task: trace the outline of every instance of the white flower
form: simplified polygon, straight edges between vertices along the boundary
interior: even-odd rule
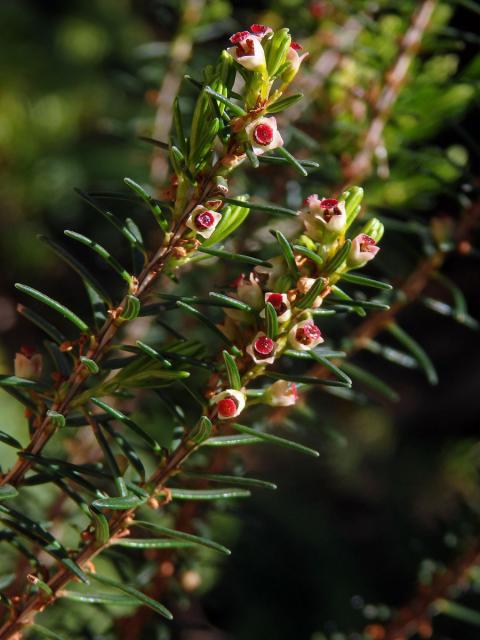
[[[230,38],[230,41],[234,46],[227,49],[227,52],[240,64],[247,69],[254,71],[264,69],[266,65],[264,49],[259,38],[255,35],[250,34],[247,30],[233,34]]]
[[[366,234],[358,234],[353,240],[347,261],[348,267],[353,268],[362,266],[367,262],[373,259],[380,249],[376,244],[376,242],[373,238]]]
[[[324,342],[320,329],[314,324],[313,320],[308,319],[293,326],[289,333],[288,339],[290,344],[294,349],[302,351],[307,351],[312,349]]]
[[[299,293],[305,295],[316,282],[316,278],[303,277],[298,280],[297,285],[297,289]],[[323,302],[323,299],[321,295],[316,297],[311,306],[311,308],[317,308],[321,306]]]
[[[255,155],[262,155],[265,151],[269,151],[277,148],[283,146],[283,140],[277,128],[276,118],[272,116],[270,117],[263,117],[256,120],[247,125],[245,130]]]
[[[296,42],[291,42],[290,46],[287,52],[287,60],[290,64],[290,70],[289,75],[293,78],[294,75],[296,75],[302,62],[309,54],[306,52],[301,55],[300,56],[298,52],[304,48]]]
[[[258,332],[250,345],[247,346],[246,350],[256,364],[272,364],[275,360],[275,353],[277,346],[277,344],[263,332]]]
[[[222,420],[226,420],[237,417],[244,410],[246,402],[245,394],[243,392],[233,389],[228,389],[220,393],[219,393],[212,397],[211,402],[216,405],[217,409],[218,418]]]
[[[307,212],[304,216],[304,221],[308,231],[308,225],[311,225],[313,221],[317,221],[321,222],[325,229],[338,234],[342,232],[346,223],[346,217],[345,202],[332,198],[325,198],[319,199],[317,194],[313,194],[307,198],[305,202],[307,206]]]
[[[15,356],[14,365],[15,376],[27,379],[36,380],[40,378],[42,372],[43,362],[43,358],[41,354],[27,347],[21,347],[20,352],[17,352]]]
[[[220,213],[206,208],[201,205],[197,205],[193,210],[186,221],[186,226],[205,238],[209,238],[213,233],[217,225],[222,217]]]
[[[271,267],[259,265],[254,268],[254,271],[258,274],[267,276],[266,285],[270,289],[274,288],[275,283],[278,278],[283,275],[287,272],[287,270],[284,258],[281,256],[275,256],[267,261],[272,265]]]
[[[269,387],[265,394],[265,402],[271,406],[290,406],[295,404],[298,398],[298,392],[294,383],[283,380],[278,380]]]
[[[291,306],[287,294],[283,293],[266,292],[265,295],[265,303],[269,302],[274,308],[277,314],[277,318],[280,323],[286,322],[290,319],[291,315]],[[265,318],[265,308],[260,313],[260,317]]]

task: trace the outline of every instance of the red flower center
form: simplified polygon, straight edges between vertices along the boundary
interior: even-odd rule
[[[310,345],[314,341],[321,337],[321,331],[313,322],[309,322],[300,327],[297,328],[295,335],[297,341],[304,345]]]
[[[252,24],[250,28],[253,34],[258,35],[262,35],[268,32],[269,31],[269,27],[259,24]]]
[[[282,294],[278,293],[273,293],[268,296],[267,300],[274,308],[278,315],[280,315],[286,311],[287,306],[283,300]]]
[[[323,198],[320,203],[320,207],[324,209],[333,209],[333,208],[338,206],[338,200],[334,198]]]
[[[213,225],[215,221],[215,217],[212,212],[207,210],[200,213],[195,217],[195,227],[202,229],[208,229]]]
[[[267,145],[272,142],[274,133],[272,128],[270,125],[263,123],[265,124],[260,124],[255,127],[254,132],[254,138],[257,143],[263,145]]]
[[[29,346],[23,345],[20,348],[20,353],[29,359],[30,359],[35,355],[36,351],[35,349]]]
[[[295,42],[291,42],[290,46],[293,50],[298,51],[303,49],[303,48],[299,43]]]
[[[240,42],[246,38],[250,35],[248,31],[239,31],[234,34],[230,37],[230,41],[232,44],[236,44]]]
[[[275,345],[274,341],[270,338],[266,336],[261,336],[255,341],[254,346],[254,350],[261,355],[266,356],[270,355],[273,351]]]
[[[372,238],[366,234],[362,234],[360,238],[359,247],[360,245],[360,250],[363,252],[370,252],[371,248],[372,247],[376,245],[376,241]]]
[[[225,417],[230,417],[234,416],[237,409],[237,405],[235,401],[232,397],[228,397],[223,399],[218,402],[218,413]]]

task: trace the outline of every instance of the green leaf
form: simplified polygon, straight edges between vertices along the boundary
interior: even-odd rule
[[[316,361],[323,366],[332,373],[340,380],[344,382],[350,386],[352,385],[352,381],[350,377],[334,364],[329,361],[327,357],[321,355],[314,350],[312,350],[308,352],[312,357],[312,359]]]
[[[397,324],[393,322],[386,327],[390,334],[394,336],[396,340],[409,351],[417,361],[420,367],[424,372],[430,384],[435,386],[438,382],[438,378],[437,373],[433,364],[429,357],[423,348],[407,333]]]
[[[92,429],[96,439],[100,446],[104,455],[105,461],[107,464],[120,497],[127,497],[128,492],[122,472],[121,472],[116,459],[104,434],[100,427],[95,421],[94,416],[90,418]],[[99,507],[95,503],[94,506]]]
[[[117,595],[109,593],[91,593],[90,591],[86,593],[82,593],[78,591],[60,590],[57,597],[79,602],[94,604],[121,605],[129,605],[138,604],[138,600],[130,596]]]
[[[78,195],[98,212],[127,239],[130,244],[134,246],[137,244],[137,239],[131,232],[126,225],[122,224],[110,211],[105,210],[101,207],[97,205],[93,198],[78,188],[75,190]]]
[[[130,188],[147,204],[159,226],[165,231],[168,229],[168,222],[161,208],[156,200],[137,183],[128,177],[124,179],[125,184]]]
[[[346,373],[354,379],[358,379],[362,384],[383,396],[388,400],[394,402],[398,401],[399,397],[396,391],[395,391],[381,379],[369,372],[349,362],[345,362],[342,366]]]
[[[173,499],[188,500],[213,500],[249,497],[251,495],[249,491],[241,489],[230,488],[214,489],[187,489],[171,488],[171,494]]]
[[[277,339],[278,331],[278,318],[276,310],[270,302],[265,302],[265,315],[266,335],[273,340]]]
[[[131,525],[149,529],[173,539],[191,544],[200,545],[220,552],[230,556],[231,553],[229,549],[218,543],[207,538],[188,533],[181,531],[175,530],[147,521],[135,520]]]
[[[328,263],[325,268],[327,274],[331,274],[341,267],[347,258],[348,254],[349,254],[352,242],[350,239],[347,239],[342,246]]]
[[[247,304],[239,300],[220,293],[214,292],[210,292],[208,295],[216,301],[222,303],[222,306],[236,309],[247,312],[252,312],[252,308]]]
[[[295,94],[288,96],[280,98],[268,106],[267,113],[278,113],[286,109],[295,104],[299,101],[304,97],[302,93],[295,93]]]
[[[224,197],[223,200],[226,203],[239,206],[250,209],[268,212],[274,215],[283,215],[293,217],[298,217],[297,211],[283,207],[274,204],[264,203],[259,203],[248,201],[239,200],[237,199]]]
[[[28,626],[42,637],[47,638],[51,640],[66,640],[65,636],[62,636],[55,632],[51,630],[36,623],[32,623]]]
[[[185,136],[182,119],[178,95],[174,100],[173,107],[173,120],[175,128],[177,138],[177,142],[180,149],[185,156],[187,152]]]
[[[454,602],[442,598],[435,601],[434,605],[436,610],[441,613],[455,619],[472,624],[475,626],[480,627],[480,612],[476,611]]]
[[[169,144],[153,138],[144,136],[139,136],[139,140],[141,140],[148,143],[163,149],[167,151],[170,149]]]
[[[142,549],[167,549],[190,548],[195,546],[193,543],[170,539],[146,538],[134,539],[136,538],[119,538],[114,544],[122,547]]]
[[[442,301],[427,297],[422,296],[419,301],[427,308],[443,316],[450,317],[461,324],[462,324],[470,329],[478,331],[480,328],[480,323],[474,318],[467,313],[459,313],[456,308],[454,308]]]
[[[177,301],[177,306],[178,306],[197,318],[214,333],[232,350],[235,355],[240,355],[240,352],[236,346],[231,344],[231,342],[227,336],[206,316],[202,313],[193,307],[180,301]]]
[[[7,484],[0,486],[0,501],[6,500],[14,498],[18,495],[18,492],[16,488],[11,485]]]
[[[285,165],[290,163],[286,158],[282,157],[266,155],[264,154],[259,157],[260,163],[263,163],[275,165]],[[310,160],[296,160],[302,167],[313,168],[318,168],[321,166],[318,162]]]
[[[260,438],[266,442],[295,450],[301,453],[315,457],[319,457],[319,452],[313,449],[298,443],[285,439],[285,438],[261,432],[249,427],[235,423],[231,425],[231,426],[242,433]]]
[[[28,379],[22,378],[16,376],[0,375],[0,387],[22,387],[36,389],[40,389],[45,387],[36,381]]]
[[[304,296],[297,301],[296,300],[295,306],[301,309],[309,309],[313,304],[316,299],[324,289],[326,285],[326,282],[323,278],[319,277]]]
[[[110,537],[110,533],[109,524],[107,519],[103,513],[99,510],[91,505],[90,504],[89,509],[90,513],[94,521],[95,531],[95,538],[96,542],[100,545],[104,545],[109,541]]]
[[[356,303],[351,296],[350,296],[336,285],[332,285],[331,288],[334,296],[341,300],[347,301],[352,309],[357,315],[361,317],[365,317],[366,313],[361,306],[357,306]]]
[[[82,332],[88,332],[88,325],[69,309],[55,300],[39,291],[29,286],[18,283],[14,286],[19,290],[28,295],[45,304],[60,314],[72,323]]]
[[[318,255],[311,250],[301,245],[295,244],[292,246],[295,252],[299,253],[305,256],[311,260],[316,264],[323,267],[324,260]]]
[[[236,446],[241,445],[245,445],[256,444],[264,442],[262,439],[256,436],[250,436],[240,434],[236,435],[218,436],[209,438],[204,444],[205,445],[211,447]]]
[[[201,416],[201,417],[195,426],[193,427],[188,436],[188,440],[193,442],[195,445],[199,445],[205,442],[209,437],[211,433],[212,429],[212,424],[210,420],[207,416]],[[203,400],[201,403],[199,402],[200,405],[203,406]]]
[[[128,496],[110,497],[96,499],[92,503],[92,507],[99,509],[122,510],[127,510],[136,508],[146,502],[148,498],[132,495],[126,495]]]
[[[254,478],[210,473],[205,473],[185,472],[184,470],[184,476],[217,482],[225,483],[229,483],[240,486],[260,488],[275,490],[277,489],[277,484]]]
[[[56,428],[61,428],[65,427],[66,422],[65,417],[63,414],[53,410],[48,410],[46,415],[47,415],[51,422],[55,427]]]
[[[165,368],[171,368],[172,364],[169,360],[165,359],[161,354],[150,346],[143,342],[137,339],[136,344],[140,350],[152,358],[159,361]]]
[[[40,235],[37,237],[47,245],[81,277],[83,281],[89,284],[89,286],[95,290],[101,299],[111,305],[112,303],[110,296],[98,281],[80,261],[67,251],[63,246],[44,236]]]
[[[394,288],[390,284],[370,278],[363,276],[346,273],[342,274],[341,278],[347,282],[358,285],[370,287],[387,291],[390,291]]]
[[[17,449],[21,449],[22,447],[21,443],[16,439],[7,433],[2,430],[0,430],[0,442],[2,442],[7,445]]]
[[[94,289],[92,289],[86,282],[85,286],[91,307],[95,326],[96,328],[100,328],[106,321],[108,316],[107,311],[107,307]]]
[[[133,320],[138,317],[141,308],[141,304],[140,300],[135,295],[127,294],[125,298],[124,308],[120,315],[120,319],[124,321],[129,321]]]
[[[131,596],[137,600],[139,604],[147,606],[163,616],[169,620],[173,619],[171,612],[161,604],[134,588],[115,581],[100,575],[97,573],[89,573],[90,577],[94,580],[99,582],[102,584],[113,587]]]
[[[223,258],[237,262],[248,264],[266,266],[271,267],[270,263],[266,261],[246,255],[234,253],[217,249],[206,248],[202,246],[198,248],[198,251],[209,255]]]
[[[79,242],[89,248],[98,255],[123,279],[130,285],[132,281],[132,275],[128,273],[128,271],[122,267],[118,261],[110,254],[108,250],[91,239],[79,233],[69,230],[65,230],[64,233],[67,237]]]
[[[29,320],[51,337],[53,341],[59,344],[67,340],[67,339],[57,328],[34,311],[27,307],[21,304],[17,304],[17,311],[24,317]]]
[[[350,387],[350,385],[345,382],[323,378],[293,374],[279,373],[270,371],[266,371],[263,375],[276,380],[285,380],[303,384],[314,385],[321,385],[333,387]]]
[[[286,261],[288,269],[293,277],[297,280],[300,276],[299,275],[298,268],[295,261],[295,257],[291,245],[286,238],[283,233],[278,230],[269,230],[276,239],[280,247],[282,253]]]
[[[221,103],[228,107],[228,108],[234,115],[239,116],[244,116],[248,113],[241,107],[237,105],[232,102],[227,98],[221,94],[215,91],[208,85],[203,85],[203,91],[217,100]]]
[[[299,174],[305,177],[308,176],[308,173],[302,164],[291,154],[290,154],[286,148],[282,146],[276,149],[277,154],[287,161],[287,163],[297,170]]]
[[[134,469],[136,470],[139,475],[142,482],[145,481],[146,472],[142,462],[135,450],[124,436],[113,428],[107,423],[101,426],[103,429],[107,430],[110,435],[117,443]]]
[[[91,397],[90,400],[96,405],[114,418],[127,426],[146,442],[157,453],[161,451],[161,447],[156,440],[146,433],[131,419],[120,411],[111,407],[103,401],[95,397]]]
[[[240,390],[242,386],[240,374],[235,360],[225,349],[223,352],[223,356],[228,378],[229,384],[229,388]]]
[[[80,360],[82,363],[91,374],[97,374],[99,371],[99,367],[97,363],[93,360],[90,358],[85,357],[87,356],[80,356]]]

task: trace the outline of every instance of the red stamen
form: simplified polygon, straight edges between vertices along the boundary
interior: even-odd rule
[[[207,229],[211,227],[215,222],[215,218],[212,212],[207,210],[198,214],[195,218],[195,227],[202,229]]]
[[[240,42],[246,38],[250,35],[248,31],[239,31],[234,34],[230,37],[230,41],[232,44],[236,44]]]
[[[367,251],[365,252],[369,252],[372,246],[376,246],[376,241],[371,237],[366,234],[361,234],[360,239],[359,245],[362,252]]]
[[[321,331],[313,322],[309,322],[302,326],[297,328],[295,335],[297,341],[305,345],[309,345],[316,340],[321,337]]]
[[[273,350],[275,345],[274,341],[270,338],[266,336],[261,336],[255,341],[254,346],[254,350],[258,353],[262,355],[267,356],[271,354]]]
[[[296,51],[302,50],[303,48],[299,43],[295,42],[292,41],[290,45],[291,48]]]
[[[35,355],[36,351],[36,349],[29,346],[23,345],[20,348],[20,353],[26,357],[30,359],[31,358]]]
[[[224,417],[233,417],[237,409],[237,405],[235,401],[232,397],[228,397],[223,399],[218,402],[218,412]]]
[[[254,138],[257,143],[263,145],[267,145],[272,142],[274,133],[272,128],[270,125],[263,123],[265,124],[260,124],[255,127],[254,132]]]
[[[267,302],[271,303],[273,307],[277,310],[283,305],[283,298],[282,294],[278,293],[273,293],[268,296],[267,301]]]
[[[236,47],[236,51],[237,57],[241,57],[254,55],[255,52],[254,41],[252,38],[246,38],[240,41],[239,41]]]

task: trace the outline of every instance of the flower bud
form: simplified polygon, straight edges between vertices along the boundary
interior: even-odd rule
[[[276,118],[272,116],[270,117],[263,117],[256,120],[247,125],[245,130],[255,155],[261,155],[267,151],[283,146],[283,140],[277,128]]]
[[[363,228],[361,232],[371,237],[377,244],[382,239],[384,231],[384,226],[377,218],[373,218],[368,221]]]
[[[263,281],[262,276],[266,276],[266,287],[271,290],[275,288],[279,278],[286,274],[287,270],[285,259],[281,256],[276,256],[267,261],[272,265],[271,267],[260,265],[256,266],[254,270],[261,278],[262,283]]]
[[[264,396],[264,401],[271,406],[277,407],[280,406],[284,407],[294,405],[298,398],[298,392],[295,384],[284,380],[278,380],[268,388]]]
[[[324,342],[320,329],[314,324],[313,320],[308,319],[297,324],[290,330],[288,338],[290,344],[294,349],[302,351],[307,351],[312,349]]]
[[[216,405],[218,418],[222,420],[226,420],[237,417],[242,412],[245,407],[246,401],[244,393],[234,389],[228,389],[213,396],[211,402]]]
[[[260,39],[255,35],[250,34],[247,30],[233,34],[230,38],[230,42],[236,46],[227,49],[228,53],[241,65],[247,69],[253,71],[259,71],[265,68],[265,54]]]
[[[289,84],[297,74],[301,64],[305,58],[309,55],[307,51],[301,55],[299,55],[299,51],[302,51],[303,47],[296,42],[291,42],[287,54],[286,58],[289,65],[285,71],[282,75],[282,82],[285,84]]]
[[[199,205],[193,209],[186,222],[186,226],[205,238],[209,238],[213,233],[217,225],[222,218],[221,214],[213,210],[208,209],[200,205]]]
[[[264,303],[262,289],[257,280],[256,275],[253,271],[247,279],[243,274],[235,281],[234,286],[236,286],[236,293],[233,297],[247,304],[255,310],[257,311],[261,309]],[[228,306],[224,310],[227,315],[236,320],[240,321],[248,319],[248,313]]]
[[[347,260],[347,265],[349,269],[361,267],[369,261],[373,259],[380,249],[376,244],[376,241],[370,236],[362,232],[353,239],[349,254]]]
[[[16,353],[14,363],[14,371],[16,376],[22,378],[33,380],[38,380],[41,376],[43,365],[43,358],[41,354],[30,348],[22,345],[19,352]]]
[[[282,293],[267,292],[265,295],[265,303],[269,302],[274,308],[277,314],[278,322],[282,323],[288,321],[291,317],[291,306],[286,293]],[[265,309],[263,309],[260,314],[260,317],[265,318]]]
[[[247,346],[246,350],[256,364],[272,364],[275,360],[275,353],[277,346],[276,342],[270,338],[263,332],[256,333],[256,335],[251,344]]]

